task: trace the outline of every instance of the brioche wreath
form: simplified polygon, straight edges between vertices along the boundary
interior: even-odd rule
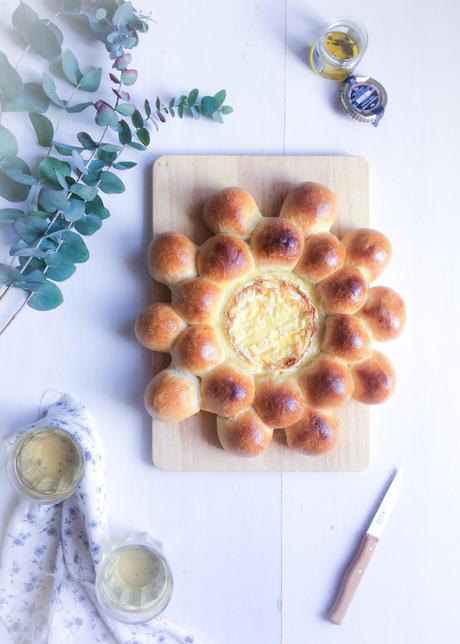
[[[352,399],[368,405],[386,401],[395,389],[395,371],[387,357],[370,346],[373,340],[384,342],[398,337],[405,323],[405,305],[399,294],[385,286],[368,287],[384,270],[391,256],[391,242],[380,232],[365,228],[351,230],[340,240],[329,231],[339,213],[336,197],[325,185],[304,181],[287,194],[278,217],[263,217],[252,195],[239,188],[227,188],[207,199],[202,216],[213,234],[198,248],[189,238],[176,232],[162,233],[150,244],[148,262],[152,278],[170,287],[171,303],[151,303],[138,316],[135,327],[136,337],[147,349],[171,353],[171,365],[154,376],[145,390],[145,407],[154,419],[178,423],[202,409],[217,415],[217,432],[223,448],[237,456],[257,456],[268,448],[275,429],[284,429],[288,446],[309,455],[321,454],[336,446],[340,424],[334,410]]]

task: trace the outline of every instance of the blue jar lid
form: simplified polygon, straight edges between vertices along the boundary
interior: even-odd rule
[[[355,119],[364,122],[371,123],[375,126],[377,126],[384,114],[387,103],[387,94],[385,88],[377,81],[371,77],[350,75],[343,83],[340,92],[340,101],[345,112]]]

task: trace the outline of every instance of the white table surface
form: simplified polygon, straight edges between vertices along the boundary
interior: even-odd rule
[[[139,156],[140,168],[125,173],[127,192],[110,200],[114,215],[89,242],[92,257],[64,287],[65,305],[51,313],[25,310],[1,339],[0,436],[36,418],[42,393],[49,388],[72,392],[86,402],[97,418],[106,447],[111,525],[114,537],[121,538],[135,528],[147,530],[163,541],[175,573],[176,591],[166,614],[212,644],[408,644],[450,644],[457,640],[459,544],[460,532],[458,505],[460,443],[458,393],[459,320],[458,279],[460,275],[458,190],[459,100],[457,41],[460,5],[456,0],[371,2],[328,0],[315,4],[299,0],[237,0],[217,2],[182,0],[150,4],[157,21],[134,54],[141,77],[133,92],[137,97],[179,94],[197,85],[204,93],[226,88],[235,111],[222,126],[211,122],[173,121],[162,127],[149,152]],[[133,320],[151,292],[144,261],[150,228],[152,161],[163,153],[358,154],[369,160],[371,181],[371,224],[389,235],[395,249],[392,263],[382,280],[403,293],[410,313],[405,336],[385,348],[398,367],[399,388],[390,402],[372,410],[372,461],[366,472],[349,474],[259,474],[165,473],[155,470],[150,461],[150,420],[143,410],[142,393],[149,376],[149,358],[132,337]],[[369,49],[359,70],[382,81],[390,94],[388,111],[378,129],[347,119],[334,104],[338,86],[313,75],[305,63],[306,48],[322,24],[340,12],[360,17],[369,30]],[[407,485],[344,625],[335,627],[323,619],[337,581],[395,464],[404,467]],[[16,60],[21,47],[10,35],[8,15],[17,2],[5,0],[0,23],[2,46]],[[106,63],[102,48],[67,40],[85,62]],[[0,509],[3,526],[15,501],[2,472],[0,482]],[[4,123],[20,130],[23,146],[34,136],[29,126],[16,124],[18,117],[7,114]],[[8,236],[0,227],[2,257],[6,256]]]

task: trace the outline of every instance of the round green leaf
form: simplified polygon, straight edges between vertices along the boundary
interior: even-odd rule
[[[78,86],[79,82],[82,77],[78,62],[75,56],[71,50],[68,49],[63,52],[61,60],[63,72],[68,81],[74,86]]]
[[[39,192],[38,203],[46,212],[51,213],[61,210],[64,212],[70,208],[69,199],[68,201],[66,193],[63,189],[58,191],[45,187]]]
[[[187,98],[187,102],[190,107],[195,104],[199,94],[199,90],[197,89],[193,89],[189,94]]]
[[[132,121],[133,125],[137,128],[142,128],[144,125],[144,121],[141,114],[138,110],[135,110],[132,116]]]
[[[221,113],[225,115],[227,115],[233,112],[233,108],[231,106],[227,105],[223,105],[221,109]]]
[[[97,144],[96,143],[88,133],[84,132],[81,132],[77,133],[77,138],[81,144],[84,148],[89,150],[93,150],[97,148]]]
[[[90,92],[94,92],[98,90],[100,85],[102,74],[102,68],[97,68],[88,72],[81,77],[79,84],[80,89]]]
[[[85,216],[75,223],[75,228],[81,235],[89,236],[93,234],[101,228],[102,224],[101,219],[97,215],[93,214],[85,215]]]
[[[105,171],[101,173],[100,183],[100,187],[102,191],[108,194],[117,194],[122,193],[125,189],[123,182],[112,172]]]
[[[59,306],[63,301],[63,296],[58,286],[52,282],[45,280],[35,291],[28,302],[29,307],[41,311],[51,310]]]
[[[0,284],[10,284],[22,280],[22,274],[15,268],[9,265],[0,262]]]
[[[28,244],[35,244],[43,235],[47,231],[48,223],[46,220],[39,217],[26,215],[15,220],[13,224],[13,228],[20,238],[24,240]]]
[[[119,105],[118,105],[116,109],[116,111],[125,116],[131,116],[135,113],[136,109],[134,105],[127,103],[123,103]]]
[[[131,69],[126,69],[121,72],[121,81],[124,85],[128,86],[132,85],[136,82],[138,75],[138,74],[137,70]]]
[[[61,182],[57,179],[57,175],[64,177],[70,177],[72,173],[70,164],[60,159],[49,156],[46,156],[40,162],[38,168],[38,175],[41,181],[47,184],[51,187],[59,190],[62,186]]]
[[[11,222],[18,218],[19,217],[24,216],[24,212],[20,210],[11,208],[2,208],[4,209],[0,209],[0,221]]]
[[[85,201],[90,201],[94,199],[97,194],[97,189],[91,186],[79,184],[80,183],[75,183],[70,188],[71,192],[75,194]]]
[[[62,256],[75,263],[81,263],[86,262],[89,258],[89,252],[83,240],[80,235],[72,231],[64,231],[62,234],[62,244],[59,251]]]
[[[60,282],[60,281],[64,281],[72,276],[76,270],[75,264],[70,260],[62,256],[59,251],[46,256],[45,260],[47,265],[47,276],[53,280]]]
[[[57,106],[61,108],[65,106],[65,101],[59,98],[54,81],[48,73],[44,71],[42,74],[42,87],[44,92],[51,102]]]
[[[20,97],[23,92],[23,83],[21,78],[17,71],[10,64],[6,55],[0,51],[0,100],[2,101],[13,100]]]
[[[225,100],[226,96],[226,90],[223,89],[216,93],[213,98],[218,108],[222,106]]]
[[[65,110],[69,113],[79,113],[83,111],[89,107],[93,105],[93,103],[91,102],[84,102],[82,103],[76,104],[72,106],[66,106]]]
[[[143,145],[148,146],[150,143],[150,136],[149,131],[145,128],[140,128],[137,132],[137,136],[139,140]]]
[[[212,116],[214,112],[218,109],[219,105],[214,98],[209,96],[204,96],[201,102],[200,110],[203,115],[208,117]]]
[[[61,53],[61,46],[55,29],[51,28],[47,21],[42,22],[36,12],[28,5],[22,1],[12,15],[12,24],[25,41],[39,55],[49,60],[53,59]]]
[[[0,125],[0,159],[7,157],[16,157],[18,150],[18,145],[15,137],[13,133],[4,126]]]
[[[32,111],[29,115],[30,120],[34,129],[36,133],[39,144],[44,147],[48,147],[52,144],[54,133],[53,125],[49,119],[44,115]]]
[[[7,175],[10,169],[17,169],[21,171],[25,174],[30,174],[30,171],[26,163],[19,157],[8,157],[2,160],[0,167],[0,195],[10,202],[23,202],[27,197],[30,190],[30,186],[16,182],[16,181]]]

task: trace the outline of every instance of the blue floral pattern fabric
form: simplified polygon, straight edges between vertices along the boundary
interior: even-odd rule
[[[160,617],[146,624],[134,625],[122,624],[99,612],[94,589],[96,571],[105,551],[111,548],[107,518],[105,464],[102,445],[93,419],[86,407],[69,395],[64,395],[49,407],[43,417],[19,433],[44,425],[60,427],[72,433],[83,447],[85,459],[85,474],[74,495],[55,506],[41,505],[24,500],[20,500],[10,520],[1,552],[0,565],[0,617],[6,626],[15,644],[91,644],[95,643],[120,644],[200,644],[197,639],[180,627]],[[18,438],[16,433],[11,442]]]

